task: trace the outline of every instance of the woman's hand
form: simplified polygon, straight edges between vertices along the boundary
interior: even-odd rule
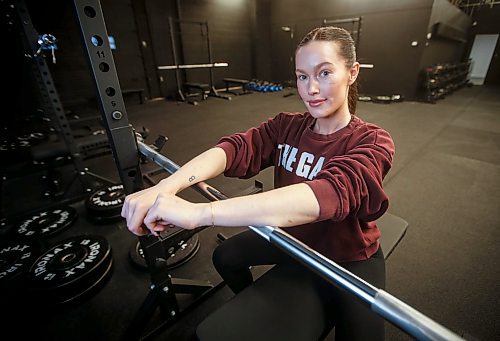
[[[176,190],[172,189],[165,182],[161,182],[154,186],[131,194],[126,197],[120,215],[126,219],[128,229],[133,233],[137,235],[145,235],[149,232],[143,227],[143,222],[149,209],[152,207],[160,193],[176,193]]]
[[[150,188],[128,195],[125,200],[121,213],[122,217],[126,218],[128,230],[137,235],[144,235],[148,233],[143,224],[146,216],[160,193],[174,195],[186,188],[205,180],[213,178],[219,175],[224,171],[226,164],[226,155],[223,149],[218,147],[214,147],[195,157],[174,173],[166,178],[156,185]],[[185,226],[179,224],[178,226],[188,228],[189,224]],[[156,224],[162,224],[158,219]],[[199,204],[203,207],[205,205]]]
[[[189,202],[170,193],[162,193],[157,196],[156,200],[145,216],[144,223],[147,228],[152,234],[157,235],[170,226],[178,226],[187,229],[193,229],[200,226],[207,225],[203,223],[207,216],[207,212],[210,212],[209,204],[198,204]]]

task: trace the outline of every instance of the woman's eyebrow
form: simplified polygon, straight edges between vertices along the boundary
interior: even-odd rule
[[[333,67],[334,65],[332,63],[328,62],[323,62],[315,66],[314,67],[315,70],[320,69],[325,66],[329,66]],[[304,70],[300,69],[296,69],[295,72],[299,72],[306,73]]]

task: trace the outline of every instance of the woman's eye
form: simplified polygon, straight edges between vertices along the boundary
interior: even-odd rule
[[[303,81],[301,80],[305,80],[307,77],[304,75],[297,75],[297,79]]]
[[[320,75],[323,77],[326,77],[330,75],[331,73],[330,71],[326,70],[322,71],[321,71]]]

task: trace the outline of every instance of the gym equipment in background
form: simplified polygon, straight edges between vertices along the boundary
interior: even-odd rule
[[[196,97],[204,100],[211,96],[228,100],[231,100],[231,97],[219,93],[215,87],[213,69],[220,67],[227,67],[229,63],[223,62],[213,62],[212,53],[208,22],[179,20],[169,17],[168,19],[171,45],[173,57],[174,65],[165,65],[156,67],[159,70],[175,70],[175,75],[177,90],[177,96],[180,101],[187,102],[194,105],[198,105],[198,101],[190,98]],[[181,25],[199,26],[201,37],[204,38],[206,45],[207,61],[200,63],[186,63],[180,60],[185,58],[186,53],[179,54],[178,49],[183,49],[185,43],[182,39],[182,34]],[[209,83],[203,83],[190,81],[186,71],[190,69],[204,69],[209,70]],[[181,78],[188,81],[182,82]],[[175,38],[179,35],[180,39]],[[183,73],[181,76],[181,69]],[[196,92],[191,92],[193,90]]]

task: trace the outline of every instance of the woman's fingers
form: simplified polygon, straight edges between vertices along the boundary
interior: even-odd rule
[[[167,229],[177,226],[190,229],[196,227],[193,218],[197,214],[194,214],[195,205],[169,193],[158,194],[158,191],[148,190],[144,190],[132,194],[126,197],[123,205],[121,215],[127,220],[127,228],[136,235],[144,235],[150,233],[156,236]]]

